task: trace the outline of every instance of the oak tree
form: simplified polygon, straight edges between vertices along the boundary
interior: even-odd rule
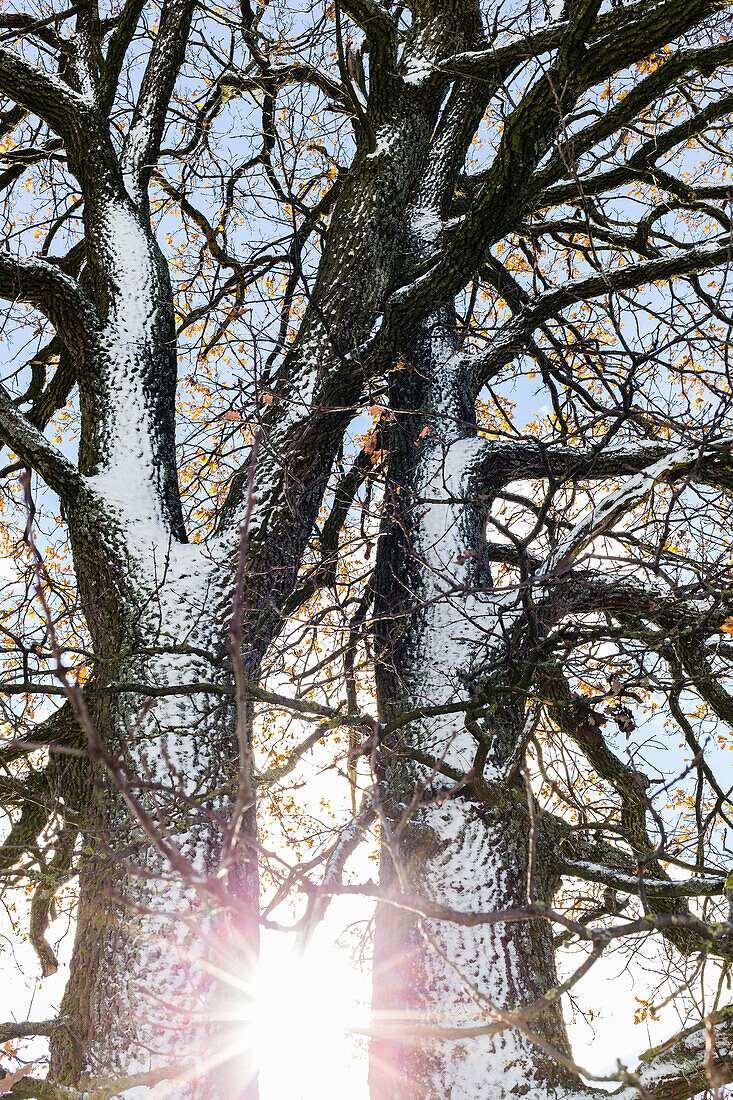
[[[8,450],[2,504],[9,581],[2,623],[6,735],[0,784],[9,824],[0,859],[8,886],[31,884],[29,935],[45,974],[58,965],[47,935],[56,893],[73,880],[78,897],[71,973],[57,1021],[0,1026],[0,1039],[50,1034],[49,1076],[6,1078],[12,1096],[143,1095],[161,1081],[169,1097],[252,1097],[257,1092],[227,974],[246,980],[256,962],[262,867],[278,898],[300,889],[311,925],[343,885],[344,860],[375,821],[381,840],[380,885],[353,888],[376,899],[370,1086],[374,1100],[601,1094],[601,1085],[571,1056],[562,996],[614,945],[650,940],[676,974],[722,977],[711,1010],[614,1078],[623,1095],[684,1098],[730,1079],[731,1013],[719,1004],[733,954],[729,880],[730,785],[719,768],[730,745],[733,611],[730,565],[731,417],[730,0],[447,0],[232,3],[41,1],[10,4],[0,18],[3,233],[0,292],[8,303],[0,435]],[[258,809],[318,742],[365,797],[352,822],[312,860],[281,869],[258,828]],[[316,723],[294,746],[277,730],[282,713]],[[309,812],[294,788],[276,804],[284,819]]]

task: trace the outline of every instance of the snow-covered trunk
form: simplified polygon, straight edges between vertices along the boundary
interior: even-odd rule
[[[485,704],[480,713],[417,718],[382,746],[380,796],[394,838],[383,829],[382,884],[468,913],[526,906],[532,821],[520,776],[510,766],[524,725],[524,703],[500,670],[513,615],[490,594],[491,576],[482,555],[484,501],[470,500],[472,467],[481,446],[455,351],[453,310],[447,308],[423,324],[405,368],[394,373],[393,409],[413,411],[397,413],[392,434],[387,501],[391,504],[380,541],[378,569],[378,690],[382,722],[413,710],[468,701]],[[521,1032],[507,1028],[472,1036],[436,1037],[433,1029],[484,1026],[499,1021],[491,1006],[508,1013],[530,1005],[557,983],[550,927],[545,922],[521,921],[466,927],[434,920],[421,921],[408,911],[381,904],[377,913],[374,973],[374,1030],[370,1075],[372,1100],[486,1100],[516,1092],[537,1096],[550,1095],[563,1076],[551,1057]],[[556,1002],[526,1025],[559,1052],[568,1051],[560,1004]],[[534,852],[534,897],[549,900],[557,884],[542,848]],[[418,800],[414,793],[428,780]]]
[[[385,906],[378,908],[374,960],[374,1038],[371,1046],[370,1093],[372,1100],[494,1100],[514,1094],[540,1098],[567,1094],[563,1071],[549,1054],[518,1030],[491,1030],[500,1017],[490,1007],[514,1011],[531,1004],[557,983],[550,931],[545,923],[524,921],[466,928],[439,921],[419,921],[406,911]],[[398,847],[404,878],[397,877],[388,855],[383,860],[382,884],[399,889],[404,884],[410,892],[465,912],[486,912],[526,905],[528,820],[508,798],[506,806],[486,807],[464,796],[417,814]],[[526,1022],[529,1030],[562,1054],[568,1052],[560,1004]],[[538,874],[537,891],[547,890],[548,881]],[[436,1030],[447,1029],[444,1038],[436,1038]],[[475,1034],[483,1024],[487,1032]]]
[[[219,908],[204,880],[218,871],[237,786],[237,749],[232,698],[213,691],[158,697],[147,703],[145,692],[115,695],[92,708],[92,718],[108,753],[125,761],[124,777],[152,826],[152,835],[123,799],[117,783],[100,768],[86,824],[77,931],[70,978],[61,1008],[69,1028],[55,1036],[53,1072],[61,1079],[103,1083],[172,1066],[181,1079],[167,1095],[177,1098],[242,1096],[247,1082],[246,988],[257,947],[257,874],[255,853],[242,842],[224,882],[242,907],[234,912]],[[137,613],[126,639],[133,654],[114,660],[105,682],[167,688],[214,684],[226,691],[232,683],[222,652],[222,604],[218,608],[210,564],[195,547],[175,545],[160,571],[167,574],[162,584],[140,557],[132,585]],[[161,840],[181,852],[181,867],[174,867],[160,852]],[[240,1081],[236,1092],[221,1084],[236,1063]],[[240,833],[254,835],[253,805]]]
[[[85,213],[94,299],[106,322],[80,372],[82,419],[80,466],[90,492],[69,515],[79,585],[96,652],[105,659],[96,677],[117,683],[228,682],[231,673],[225,651],[239,523],[245,511],[249,469],[234,477],[220,529],[202,552],[186,546],[176,482],[174,441],[175,341],[173,306],[166,266],[151,232],[142,194],[127,190],[115,165],[107,161],[89,186]],[[370,154],[364,141],[334,212],[327,245],[299,335],[272,383],[274,399],[266,415],[257,458],[243,602],[244,661],[253,679],[264,651],[282,627],[282,607],[291,592],[343,432],[362,393],[363,377],[349,354],[369,333],[388,290],[409,201],[439,105],[437,92],[423,110],[417,91],[406,85],[373,122],[386,139]],[[109,784],[95,793],[96,814],[87,831],[88,860],[82,875],[79,933],[64,1007],[70,1026],[54,1038],[54,1073],[63,1080],[110,1077],[178,1059],[181,1065],[197,1059],[206,1016],[212,1015],[207,989],[198,1000],[192,984],[203,979],[198,957],[214,950],[218,967],[242,986],[256,934],[256,878],[253,861],[238,870],[244,907],[244,948],[211,931],[205,909],[186,876],[171,875]],[[166,785],[184,774],[184,793],[227,817],[236,771],[232,707],[216,692],[159,699],[140,722],[144,694],[112,696],[95,713],[104,744],[123,753],[131,773]],[[205,813],[189,812],[179,799],[174,840],[200,872],[216,866],[222,841],[218,823]],[[175,1097],[197,1091],[213,1099],[243,1094],[244,1080],[234,1083],[176,1086]],[[121,856],[139,866],[149,860],[151,876],[129,874]],[[187,1021],[176,1012],[182,1000],[193,1014]],[[218,1045],[207,1041],[206,1053],[219,1057]],[[221,945],[230,957],[222,967],[218,954]],[[185,647],[186,653],[160,653],[160,649]]]
[[[53,1035],[51,1076],[60,1082],[86,1088],[147,1074],[176,1077],[165,1094],[174,1100],[255,1095],[248,1088],[245,1029],[226,1018],[246,1010],[243,987],[256,945],[257,874],[253,852],[242,845],[222,881],[242,902],[238,912],[223,912],[202,882],[219,868],[239,779],[232,671],[226,652],[234,564],[231,542],[208,548],[186,544],[177,485],[174,434],[176,361],[173,304],[167,269],[145,217],[123,192],[100,201],[89,229],[95,250],[92,276],[105,323],[80,379],[82,414],[80,465],[86,483],[68,516],[79,588],[97,659],[89,702],[92,744],[98,737],[109,762],[122,761],[121,772],[97,762],[84,831],[78,922],[69,981],[60,1011],[67,1025]],[[186,688],[188,693],[155,695],[155,690]],[[180,852],[177,868],[162,849]]]

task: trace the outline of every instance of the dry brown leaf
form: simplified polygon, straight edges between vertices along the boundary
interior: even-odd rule
[[[478,554],[476,550],[472,549],[466,549],[456,557],[456,560],[459,565],[464,565],[467,560],[473,558],[477,558]]]
[[[0,1096],[10,1092],[14,1085],[26,1075],[29,1068],[34,1062],[22,1064],[17,1070],[10,1073],[0,1080]]]

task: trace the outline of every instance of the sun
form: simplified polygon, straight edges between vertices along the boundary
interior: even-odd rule
[[[315,941],[303,952],[296,946],[285,946],[280,935],[271,940],[265,934],[254,992],[250,1029],[258,1068],[261,1100],[341,1100],[345,1094],[356,1099],[360,1095],[359,1084],[365,1077],[363,1055],[352,1029],[365,1027],[367,1011],[363,999],[363,980],[352,967],[347,953],[332,944]]]

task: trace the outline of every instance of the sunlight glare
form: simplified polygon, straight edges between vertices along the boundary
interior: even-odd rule
[[[358,1004],[360,979],[352,968],[346,952],[331,944],[312,944],[304,954],[296,948],[283,952],[281,940],[278,951],[263,949],[256,985],[252,1023],[255,1054],[259,1067],[262,1100],[329,1100],[353,1094],[354,1058],[359,1057],[358,1044],[348,1029],[364,1025],[365,1006]]]

